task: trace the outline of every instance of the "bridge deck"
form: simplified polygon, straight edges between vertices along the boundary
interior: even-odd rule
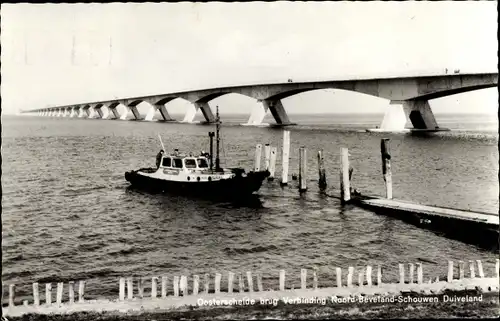
[[[456,209],[447,208],[432,206],[416,204],[403,201],[377,198],[365,199],[359,200],[360,203],[374,208],[395,210],[407,212],[411,212],[417,214],[422,214],[428,216],[434,216],[469,221],[494,225],[499,226],[499,216],[491,213],[485,213],[468,211]]]

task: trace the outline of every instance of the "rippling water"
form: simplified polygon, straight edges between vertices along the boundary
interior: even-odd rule
[[[265,182],[259,193],[262,206],[237,206],[178,197],[146,194],[130,190],[124,178],[124,171],[154,165],[159,146],[157,134],[161,132],[166,149],[179,148],[186,151],[208,150],[207,126],[156,122],[115,121],[2,116],[2,193],[3,281],[16,282],[20,300],[30,294],[30,282],[52,282],[88,279],[88,298],[116,295],[118,290],[118,276],[140,275],[221,273],[253,271],[262,273],[265,286],[277,286],[279,269],[287,269],[287,280],[299,286],[300,269],[318,266],[320,286],[333,285],[335,267],[383,265],[385,281],[397,280],[397,262],[424,262],[424,277],[446,276],[446,260],[495,259],[495,254],[458,241],[448,239],[393,219],[351,206],[341,207],[337,199],[318,195],[316,153],[321,147],[324,151],[329,194],[338,194],[339,147],[349,147],[354,171],[353,185],[364,193],[384,195],[379,146],[381,137],[391,137],[394,197],[423,203],[498,213],[498,163],[496,123],[484,118],[438,118],[439,125],[459,130],[430,137],[419,137],[401,134],[378,134],[343,129],[372,127],[381,121],[373,116],[331,116],[297,116],[292,119],[302,125],[291,127],[291,150],[290,173],[298,171],[298,147],[308,147],[308,192],[300,197],[295,180],[282,189],[277,182]],[[237,126],[241,121],[236,117],[226,121],[223,127],[223,164],[252,168],[255,143],[281,145],[282,129]],[[492,274],[493,266],[486,262],[485,273]],[[278,160],[277,177],[282,170]]]

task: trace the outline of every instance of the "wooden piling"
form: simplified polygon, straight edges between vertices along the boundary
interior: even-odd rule
[[[478,273],[480,278],[484,278],[484,273],[482,264],[481,260],[476,260],[478,267]]]
[[[39,292],[39,288],[38,283],[33,283],[33,292],[34,304],[35,306],[39,306],[40,304]]]
[[[300,147],[299,152],[299,192],[305,192],[307,189],[307,155],[306,148],[304,147]]]
[[[347,286],[348,288],[352,288],[352,280],[354,272],[354,267],[349,267],[348,269],[347,282]]]
[[[210,284],[209,275],[210,274],[206,273],[204,275],[204,293],[207,294],[209,293],[209,286]]]
[[[377,268],[377,286],[381,286],[382,284],[382,269],[380,265],[378,265]]]
[[[254,171],[256,172],[260,171],[261,156],[262,150],[262,146],[261,144],[257,144],[256,147],[255,154]]]
[[[343,204],[349,201],[350,199],[350,191],[349,168],[349,155],[348,148],[341,148],[341,201]]]
[[[381,141],[382,168],[382,170],[384,178],[386,190],[386,198],[388,199],[392,199],[392,179],[391,162],[391,158],[389,146],[390,139],[388,138],[382,138]]]
[[[63,288],[64,283],[63,282],[59,282],[58,284],[57,282],[56,303],[57,305],[61,305],[62,302]]]
[[[363,274],[363,270],[361,269],[359,270],[358,271],[358,285],[359,287],[363,287],[364,285],[363,279],[364,275]]]
[[[84,302],[85,288],[85,282],[84,280],[80,280],[79,283],[79,302],[82,303]]]
[[[244,289],[244,281],[242,273],[238,273],[238,283],[239,293],[245,292]]]
[[[119,278],[119,299],[120,301],[124,301],[125,299],[125,278]],[[70,281],[69,288],[70,303],[72,303],[71,300],[71,298],[73,290],[73,285],[72,281]]]
[[[307,279],[307,269],[301,269],[301,289],[306,289],[307,287],[307,283],[306,285]]]
[[[138,277],[138,295],[141,300],[144,296],[144,286],[143,279],[142,277]]]
[[[216,273],[215,276],[214,289],[215,293],[220,293],[220,287],[221,279],[222,275],[220,273]]]
[[[400,279],[399,283],[401,284],[405,284],[404,265],[405,264],[399,264],[399,275]]]
[[[465,270],[464,270],[465,268],[464,263],[463,261],[459,261],[459,279],[464,279],[465,277]]]
[[[11,308],[15,306],[14,302],[15,292],[15,286],[14,284],[10,284],[9,287],[9,307],[11,307]]]
[[[452,282],[453,280],[453,261],[448,261],[448,267],[447,282]]]
[[[342,286],[342,275],[341,268],[337,267],[336,270],[336,283],[338,288],[341,288]]]
[[[199,292],[199,275],[194,275],[193,278],[193,295],[197,295]]]
[[[179,296],[179,276],[174,276],[173,279],[173,286],[174,296],[177,297]]]
[[[182,296],[184,296],[184,297],[188,295],[188,287],[187,276],[183,275],[180,278],[180,288]]]
[[[417,263],[417,282],[418,284],[422,284],[423,282],[423,270],[422,263]]]
[[[436,283],[440,282],[439,277],[438,275],[435,280],[435,284]]]
[[[283,136],[282,157],[282,170],[281,183],[282,185],[286,185],[288,181],[288,172],[289,162],[290,140],[290,133],[288,130],[284,130],[283,132]]]
[[[264,170],[269,170],[270,162],[270,156],[271,148],[269,144],[265,144],[264,148],[264,152],[265,166]]]
[[[23,300],[23,306],[29,306],[29,304],[28,300]]]
[[[409,263],[409,284],[413,284],[414,282],[414,265],[413,263]]]
[[[131,277],[127,277],[127,298],[129,299],[133,299],[133,278]]]
[[[157,296],[157,282],[158,278],[156,277],[152,277],[151,282],[152,282],[151,289],[151,296],[152,298],[156,298]]]
[[[279,277],[279,287],[280,291],[284,291],[285,289],[285,270],[280,270]]]
[[[318,278],[317,273],[318,269],[315,265],[313,268],[313,289],[316,290],[317,290],[318,286]]]
[[[320,191],[324,191],[326,189],[327,185],[326,178],[326,174],[324,165],[323,150],[319,150],[321,151],[318,151],[318,169],[319,179],[318,183]]]
[[[253,292],[253,280],[252,276],[251,271],[247,271],[246,274],[247,275],[248,289],[249,292]]]
[[[259,292],[262,292],[263,290],[262,280],[262,276],[259,272],[256,276],[257,278],[257,287]]]
[[[471,278],[475,278],[475,272],[474,261],[470,260],[469,261],[470,277]]]
[[[370,287],[372,286],[372,268],[371,266],[367,266],[366,269],[366,276],[367,286]]]
[[[276,164],[277,152],[277,148],[275,147],[271,147],[270,154],[270,160],[269,169],[270,175],[268,178],[269,182],[270,181],[274,180],[275,174]]]
[[[52,287],[51,283],[49,283],[45,285],[45,302],[47,305],[51,305],[52,303],[52,298],[51,293],[52,295],[51,289],[52,291]]]
[[[167,286],[168,280],[167,276],[162,276],[161,294],[162,299],[167,297]]]
[[[234,273],[232,272],[228,272],[228,293],[233,293],[234,277]]]

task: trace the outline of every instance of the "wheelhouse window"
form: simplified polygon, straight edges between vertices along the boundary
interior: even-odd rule
[[[196,168],[196,160],[191,158],[186,158],[185,160],[184,158],[185,167],[188,168]]]
[[[173,160],[172,167],[177,168],[181,168],[183,167],[182,160],[181,158],[174,158]]]
[[[163,158],[162,162],[162,166],[165,167],[171,167],[171,159],[170,157],[167,157]]]
[[[198,167],[201,168],[207,168],[209,167],[208,164],[207,160],[203,158],[199,158],[198,160],[197,158]]]

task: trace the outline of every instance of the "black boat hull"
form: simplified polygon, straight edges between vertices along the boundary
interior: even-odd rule
[[[189,182],[179,181],[171,181],[149,177],[138,173],[140,171],[148,171],[148,169],[141,169],[136,171],[130,171],[125,173],[125,178],[133,187],[150,192],[159,193],[165,193],[181,195],[186,195],[212,199],[240,199],[251,196],[254,193],[259,190],[265,178],[269,176],[269,171],[249,172],[246,176],[238,175],[234,178],[215,181]]]

